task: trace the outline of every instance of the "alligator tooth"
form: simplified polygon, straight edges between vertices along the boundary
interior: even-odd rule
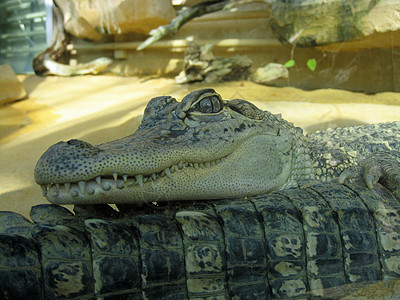
[[[181,169],[185,166],[184,165],[183,161],[180,161],[177,166],[180,170]]]
[[[67,193],[69,192],[71,184],[69,183],[65,183],[64,186]]]
[[[172,180],[172,176],[169,168],[166,168],[165,171],[166,176],[171,180]]]
[[[84,181],[80,181],[78,182],[79,188],[81,193],[84,194],[86,189],[86,182]]]
[[[128,178],[128,176],[129,175],[125,174],[121,177],[123,177],[123,181],[126,182]]]
[[[133,180],[129,180],[131,181],[127,182],[127,186],[129,187],[133,186]]]
[[[146,176],[144,176],[143,182],[146,183],[147,182],[149,178]]]
[[[151,176],[151,177],[153,180],[154,182],[157,178],[156,173],[152,173]]]
[[[193,163],[193,166],[195,169],[199,169],[199,164],[197,163]]]
[[[58,183],[55,184],[57,189],[58,191],[60,189],[60,185]]]
[[[204,168],[205,167],[203,163],[200,163],[198,164],[200,168]]]
[[[111,189],[111,184],[108,182],[106,182],[102,184],[102,186],[103,190],[107,191]]]
[[[215,161],[211,161],[210,164],[212,166],[214,166],[218,163]]]
[[[115,171],[113,174],[113,177],[116,182],[118,178],[118,175]]]
[[[73,191],[69,194],[73,197],[77,197],[78,196],[78,192],[74,190],[75,191]]]
[[[88,188],[87,193],[88,194],[93,195],[94,193],[95,192],[93,188]]]
[[[136,180],[140,187],[143,187],[143,175],[139,174],[140,175],[135,176]]]
[[[210,168],[208,167],[212,167],[211,166],[210,162],[206,162],[205,164],[204,162],[205,167]]]
[[[101,186],[101,176],[97,176],[96,175],[95,180],[99,186],[100,184]]]
[[[117,186],[118,189],[123,189],[124,187],[124,183],[120,181],[121,182],[118,182],[116,186]]]
[[[47,194],[47,187],[45,185],[41,185],[42,193],[43,196],[46,196]]]

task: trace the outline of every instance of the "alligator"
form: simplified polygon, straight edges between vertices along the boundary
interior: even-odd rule
[[[39,160],[35,169],[35,178],[47,199],[56,204],[45,204],[33,207],[30,216],[33,222],[13,212],[0,212],[0,299],[203,299],[333,298],[332,291],[325,295],[326,289],[352,283],[400,278],[400,240],[399,165],[400,122],[395,122],[329,130],[304,136],[301,129],[273,114],[260,110],[249,102],[238,99],[226,101],[212,89],[204,89],[187,94],[180,103],[171,97],[156,97],[149,102],[138,130],[131,136],[96,146],[77,140],[59,143],[49,148]],[[75,204],[74,213],[57,204]],[[115,203],[119,211],[112,209],[107,203]]]
[[[32,207],[30,216],[34,223],[14,212],[0,212],[0,299],[274,299],[335,299],[348,294],[342,286],[400,277],[400,203],[389,190],[378,184],[371,191],[360,179],[344,185],[336,183],[315,183],[242,199],[170,202],[161,210],[149,206],[121,205],[118,211],[105,204],[75,206],[74,214],[62,206],[51,204],[44,204]],[[386,289],[385,295],[390,298],[391,291]],[[340,292],[330,290],[338,286]]]
[[[259,109],[251,103],[242,99],[225,100],[212,89],[202,89],[189,93],[179,102],[169,96],[156,97],[149,102],[138,130],[131,135],[117,140],[95,146],[75,139],[53,145],[41,156],[34,170],[35,181],[42,187],[43,195],[51,202],[57,204],[144,203],[177,200],[197,200],[237,198],[267,193],[276,190],[297,186],[304,180],[314,180],[330,182],[338,177],[342,184],[345,180],[362,176],[370,188],[378,181],[397,193],[400,181],[400,122],[395,122],[329,130],[304,136],[301,129],[286,121],[280,116]]]

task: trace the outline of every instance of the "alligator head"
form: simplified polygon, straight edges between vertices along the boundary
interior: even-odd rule
[[[238,99],[226,101],[212,89],[202,89],[188,94],[179,102],[168,96],[154,98],[147,104],[141,124],[136,132],[124,138],[95,146],[79,140],[58,143],[50,147],[39,160],[35,168],[35,180],[42,187],[43,193],[50,202],[63,204],[80,203],[134,203],[147,201],[210,199],[240,197],[268,192],[292,185],[297,179],[306,177],[311,173],[307,147],[301,130],[269,112],[264,112],[249,102]]]

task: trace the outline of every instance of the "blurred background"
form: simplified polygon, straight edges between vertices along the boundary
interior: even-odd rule
[[[78,138],[96,144],[126,136],[136,130],[147,102],[154,96],[171,95],[179,100],[190,91],[206,87],[213,87],[226,99],[241,98],[251,101],[262,109],[282,114],[284,118],[303,128],[305,133],[330,128],[398,120],[400,115],[400,2],[388,0],[263,0],[212,0],[206,1],[180,0],[2,0],[0,7],[0,209],[16,211],[28,215],[31,206],[40,203],[47,203],[33,179],[33,170],[37,160],[47,148],[58,141]]]

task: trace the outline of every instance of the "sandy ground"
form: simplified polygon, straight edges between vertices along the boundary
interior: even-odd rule
[[[122,137],[132,133],[137,127],[146,104],[152,97],[162,95],[172,95],[179,100],[190,91],[200,88],[213,87],[226,99],[240,98],[250,100],[261,108],[276,113],[281,113],[284,118],[303,128],[308,132],[331,127],[400,120],[400,94],[392,93],[384,93],[373,95],[326,89],[307,92],[292,88],[279,88],[267,87],[248,82],[238,82],[209,85],[176,85],[172,79],[147,79],[130,77],[92,76],[64,78],[55,77],[18,76],[29,94],[29,98],[0,108],[0,210],[12,210],[28,216],[31,205],[48,202],[42,197],[40,187],[36,185],[33,179],[33,169],[40,155],[51,145],[61,140],[80,139],[96,144]]]

